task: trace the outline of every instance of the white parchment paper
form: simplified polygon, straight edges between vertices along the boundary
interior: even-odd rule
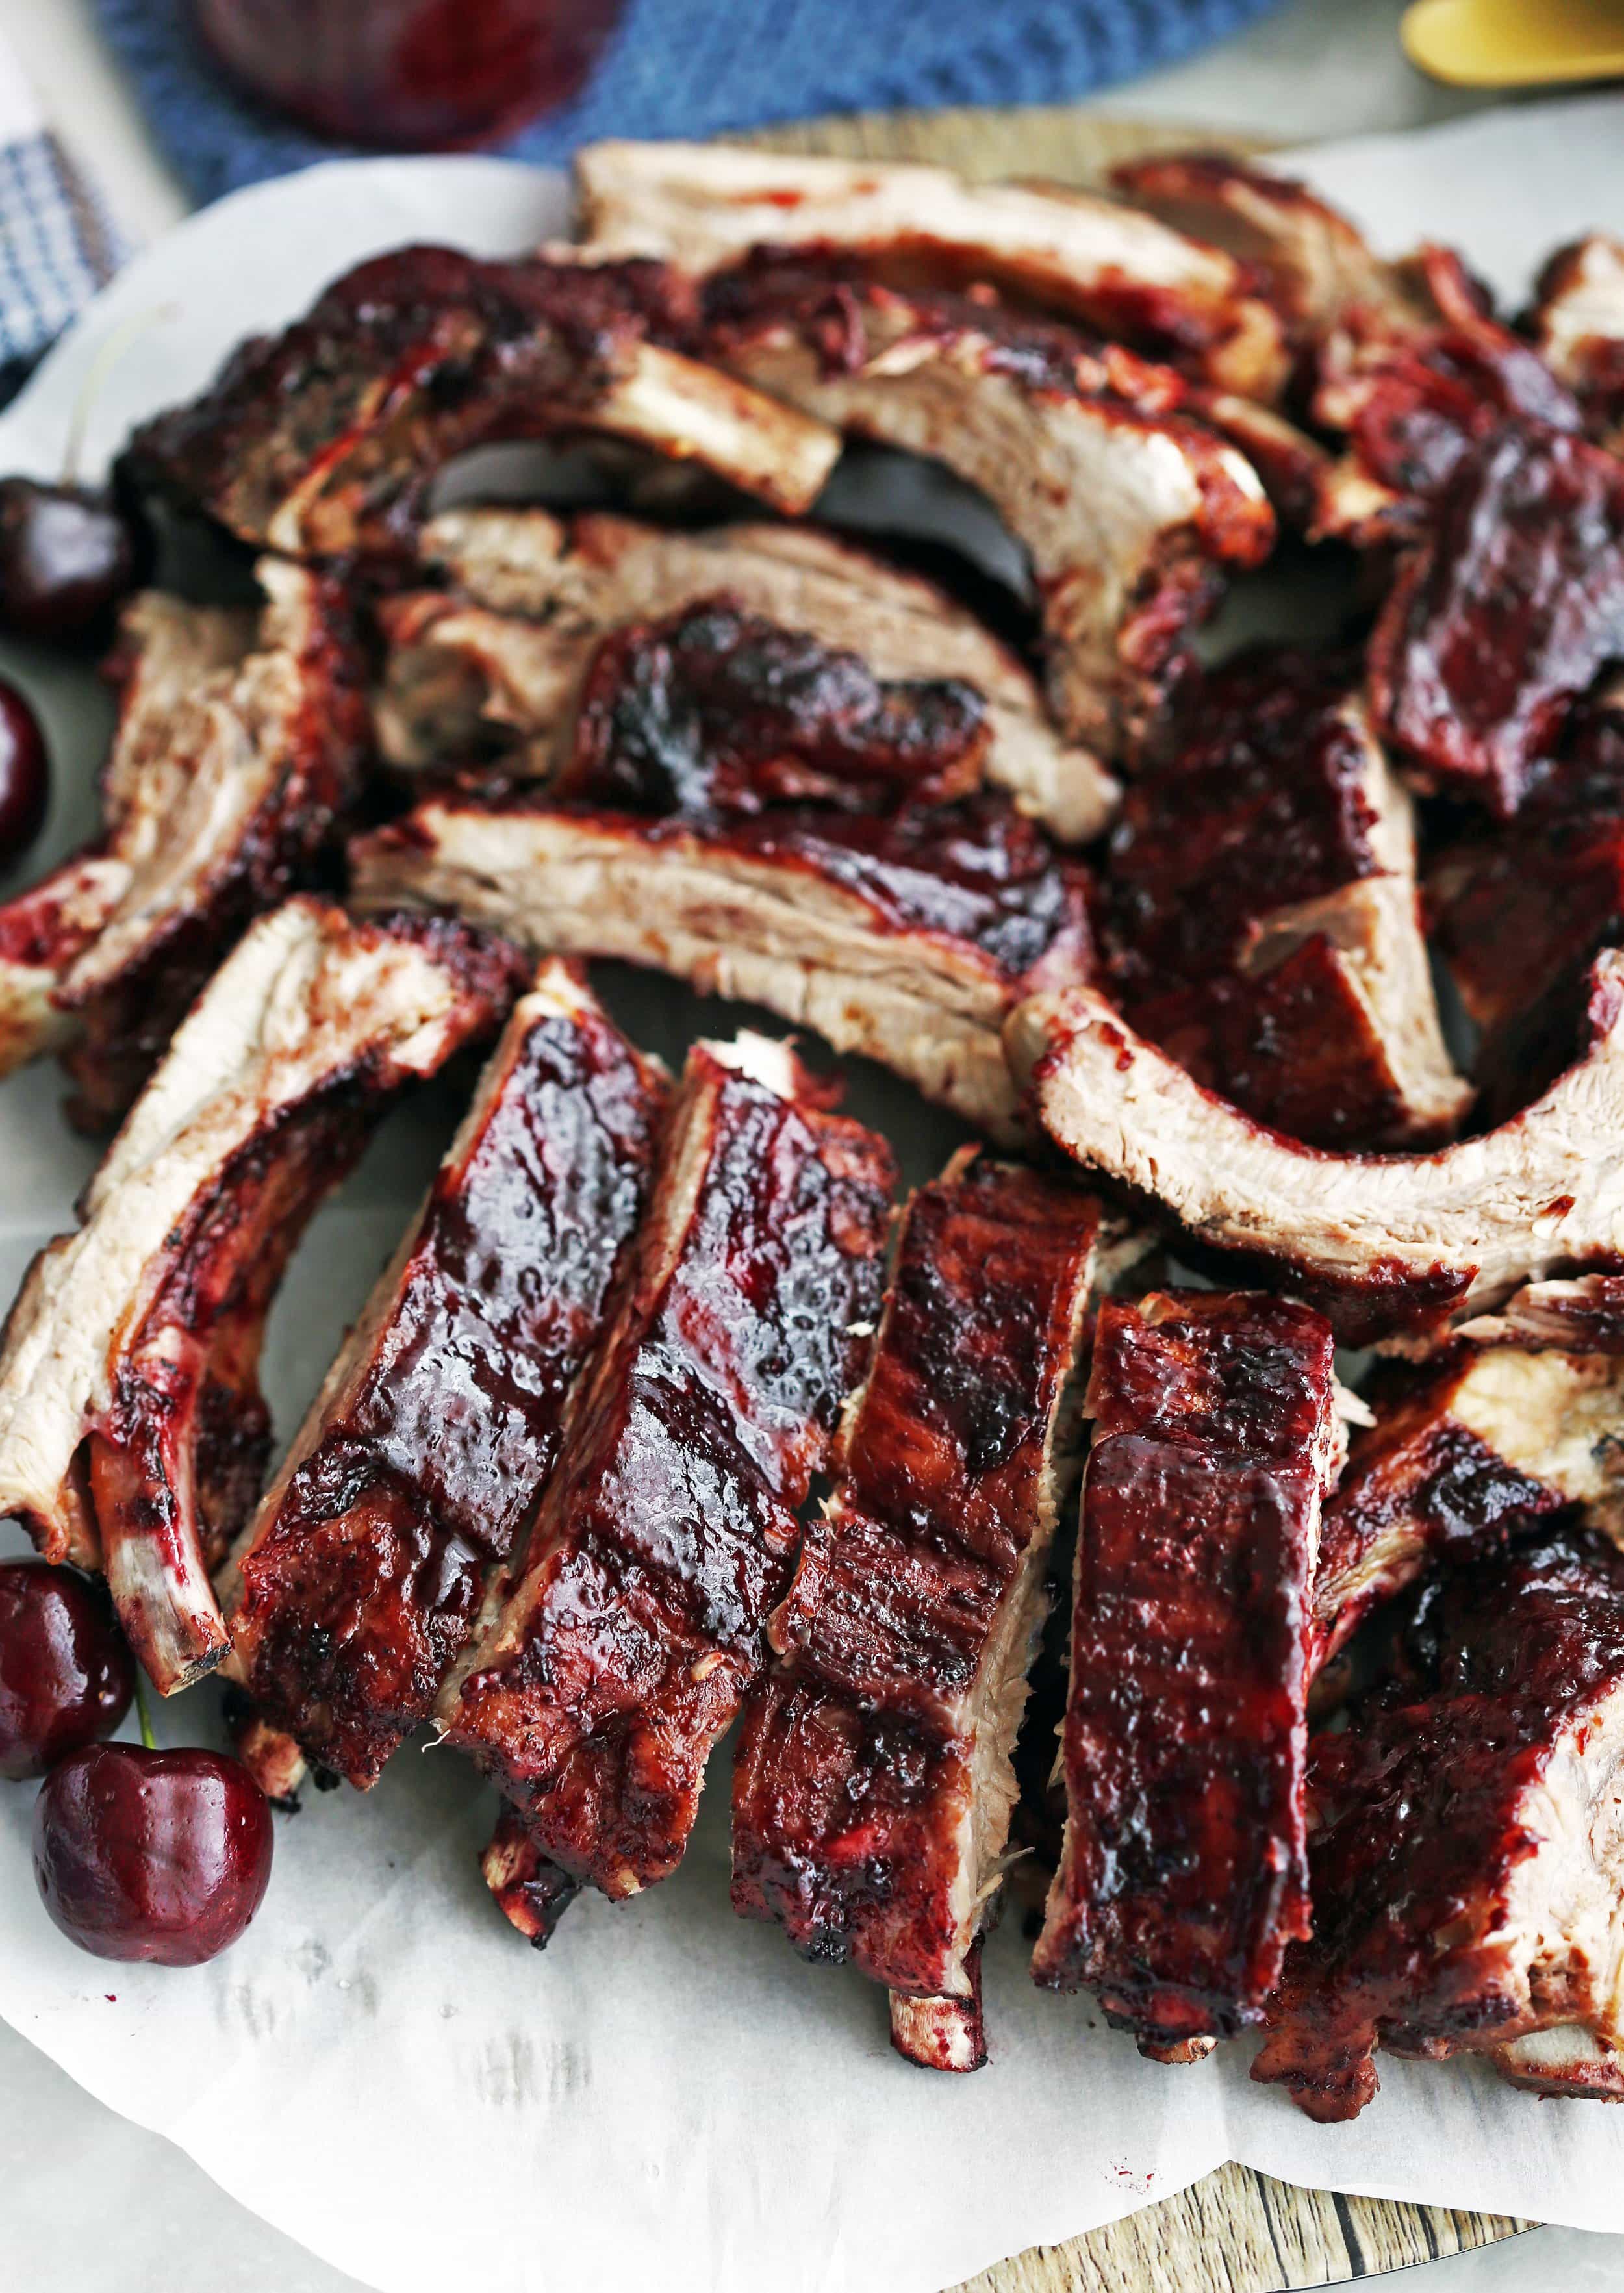
[[[688,1860],[676,1879],[625,1906],[583,1900],[544,1957],[526,1950],[491,1908],[475,1867],[494,1803],[454,1754],[406,1748],[371,1795],[306,1794],[303,1811],[280,1821],[272,1892],[248,1938],[213,1966],[185,1973],[120,1967],[80,1955],[46,1923],[28,1871],[29,1789],[0,1786],[0,2013],[106,2103],[173,2138],[238,2198],[362,2281],[397,2293],[485,2284],[524,2293],[640,2284],[668,2293],[932,2293],[999,2257],[1104,2223],[1235,2158],[1296,2182],[1624,2231],[1624,2111],[1536,2104],[1471,2065],[1383,2064],[1381,2098],[1354,2126],[1320,2129],[1246,2079],[1247,2046],[1178,2071],[1145,2063],[1084,2007],[1034,1990],[1016,1918],[993,1938],[986,1973],[994,2062],[971,2078],[930,2078],[889,2053],[883,1995],[852,1973],[802,1965],[775,1930],[739,1922],[727,1907],[725,1776],[717,1772]],[[238,336],[282,323],[351,261],[405,239],[447,239],[492,253],[522,248],[563,219],[557,179],[480,158],[337,165],[240,194],[184,225],[119,278],[0,424],[0,468],[56,469],[73,400],[115,328],[134,336],[100,385],[89,430],[93,463],[142,415],[199,386]],[[1303,166],[1394,252],[1429,234],[1456,242],[1504,295],[1517,296],[1548,248],[1589,225],[1624,230],[1624,103],[1604,101],[1510,111],[1407,138],[1371,139],[1305,156]],[[359,1176],[319,1219],[295,1267],[271,1333],[267,1386],[288,1430],[404,1221],[456,1112],[432,1092],[390,1124]],[[0,1291],[8,1296],[35,1246],[65,1227],[93,1156],[60,1122],[60,1077],[43,1066],[0,1089]],[[42,701],[56,748],[60,786],[46,857],[83,832],[108,709],[88,677],[16,648],[0,658]],[[888,1078],[858,1076],[852,1105],[897,1137],[915,1177],[940,1164],[954,1132]],[[649,979],[618,984],[621,1016],[667,1053],[725,1015]],[[216,1700],[207,1687],[158,1714],[168,1741],[207,1738]]]

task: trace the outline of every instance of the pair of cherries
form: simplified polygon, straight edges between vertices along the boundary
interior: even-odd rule
[[[241,1763],[201,1748],[168,1751],[104,1741],[127,1713],[134,1688],[134,1664],[100,1586],[69,1570],[24,1559],[0,1565],[0,1778],[45,1778],[34,1816],[33,1852],[38,1889],[53,1920],[74,1942],[102,1957],[182,1965],[210,1959],[240,1937],[262,1901],[270,1876],[273,1833],[268,1803]]]

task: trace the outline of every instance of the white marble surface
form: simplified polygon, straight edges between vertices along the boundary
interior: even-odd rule
[[[44,2293],[340,2293],[353,2283],[237,2206],[170,2144],[105,2111],[14,2032],[0,2024],[0,2286]],[[1117,113],[1277,134],[1294,141],[1423,124],[1470,107],[1474,100],[1426,85],[1404,65],[1394,37],[1401,0],[1298,0],[1240,38],[1189,64],[1116,92],[1105,103]],[[149,238],[184,212],[184,203],[95,39],[85,0],[0,0],[0,29],[18,52],[59,132],[102,186],[132,237]],[[1542,2230],[1490,2251],[1436,2265],[1424,2273],[1437,2293],[1525,2293],[1557,2284],[1578,2293],[1624,2292],[1624,2240]],[[331,2129],[313,2129],[310,2171],[329,2171]]]

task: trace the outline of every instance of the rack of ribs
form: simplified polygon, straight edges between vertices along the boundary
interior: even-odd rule
[[[1034,1979],[1052,1989],[1092,1990],[1112,2024],[1134,2030],[1146,2054],[1187,2061],[1262,2017],[1288,1942],[1310,1932],[1303,1790],[1311,1586],[1322,1501],[1341,1458],[1329,1325],[1305,1306],[1249,1293],[1156,1292],[1133,1305],[1108,1300],[1101,1308],[1084,1410],[1093,1423],[1076,1547],[1069,1701],[1060,1745],[1068,1806],[1064,1846],[1033,1961]]]
[[[337,817],[354,802],[370,741],[360,656],[348,605],[336,583],[269,558],[256,569],[266,602],[258,615],[194,606],[154,592],[126,606],[112,667],[123,686],[119,725],[102,780],[102,837],[37,887],[0,910],[0,1030],[7,1065],[57,1047],[77,1091],[69,1111],[85,1128],[107,1129],[121,1116],[153,1069],[192,999],[252,918],[309,881]]]
[[[1132,785],[1110,840],[1102,881],[1107,968],[1120,1007],[1137,1031],[1172,1052],[1191,1074],[1261,1122],[1315,1146],[1365,1147],[1434,1143],[1453,1132],[1471,1097],[1444,1047],[1417,911],[1413,806],[1373,737],[1347,662],[1270,651],[1242,656],[1206,680],[1190,733],[1166,765]]]
[[[606,514],[583,513],[565,526],[541,510],[446,512],[424,531],[422,563],[451,585],[382,601],[380,617],[390,644],[376,708],[384,758],[406,771],[483,761],[509,778],[553,778],[569,745],[581,685],[601,640],[629,624],[671,615],[725,595],[745,612],[807,636],[833,652],[856,654],[881,683],[955,681],[980,695],[988,728],[985,776],[1064,842],[1088,843],[1104,827],[1117,802],[1117,785],[1089,750],[1066,739],[1046,718],[1036,684],[1023,665],[970,613],[930,583],[887,564],[832,534],[806,527],[735,524],[694,532],[663,531]]]
[[[1098,194],[1031,182],[971,183],[946,168],[679,143],[609,141],[583,147],[573,163],[583,240],[602,256],[660,256],[690,275],[704,275],[764,245],[837,249],[862,257],[878,279],[905,287],[987,281],[1025,304],[1078,319],[1151,356],[1166,357],[1225,390],[1263,400],[1277,395],[1288,370],[1278,314],[1258,293],[1249,268],[1214,244]]]
[[[1548,2091],[1618,2093],[1609,2062],[1624,2046],[1618,1980],[1624,1938],[1617,1872],[1624,1848],[1624,1554],[1593,1530],[1554,1525],[1543,1536],[1444,1575],[1418,1593],[1398,1673],[1354,1706],[1344,1730],[1316,1736],[1311,1747],[1313,1941],[1292,1953],[1253,2077],[1283,2086],[1308,2116],[1329,2121],[1353,2118],[1376,2093],[1376,2048],[1434,2059],[1460,2050],[1487,2051],[1508,2074],[1539,2082],[1543,2056]]]
[[[697,1045],[689,1054],[629,1279],[569,1416],[562,1469],[548,1483],[523,1552],[442,1694],[437,1710],[443,1734],[499,1784],[540,1855],[569,1879],[622,1898],[670,1875],[686,1848],[708,1757],[764,1665],[766,1616],[784,1592],[799,1535],[795,1514],[824,1462],[879,1304],[893,1164],[874,1135],[828,1111],[822,1092],[784,1046],[746,1035],[732,1046]]]
[[[765,248],[706,281],[702,339],[709,353],[747,382],[837,427],[943,463],[984,495],[1028,555],[1043,617],[1052,711],[1064,731],[1109,762],[1133,756],[1160,732],[1173,688],[1189,669],[1188,633],[1218,601],[1226,569],[1256,566],[1272,549],[1276,522],[1251,463],[1183,409],[1186,391],[1178,376],[1055,325],[1018,318],[983,295],[905,293],[874,283],[857,258]]]
[[[462,790],[434,795],[398,822],[352,845],[353,887],[364,909],[452,909],[537,951],[618,958],[667,971],[704,992],[751,1001],[819,1033],[839,1051],[872,1057],[996,1138],[1022,1136],[999,1032],[1007,1013],[1040,987],[1089,976],[1092,960],[1083,864],[1063,858],[1039,828],[991,790],[948,806],[920,803],[884,815],[792,806],[735,820],[652,816],[561,806],[543,795]]]
[[[1615,1355],[1475,1345],[1458,1341],[1417,1372],[1391,1365],[1365,1397],[1375,1406],[1376,1422],[1353,1437],[1344,1473],[1325,1510],[1313,1602],[1324,1661],[1329,1662],[1371,1609],[1400,1592],[1433,1564],[1491,1550],[1551,1515],[1579,1510],[1592,1525],[1616,1535],[1624,1530],[1624,1361]]]
[[[126,1636],[164,1694],[185,1687],[224,1659],[230,1643],[209,1578],[257,1497],[270,1434],[256,1369],[265,1317],[308,1216],[353,1165],[378,1118],[403,1086],[434,1071],[467,1040],[493,1031],[517,984],[513,953],[455,923],[404,918],[361,924],[309,897],[291,901],[251,927],[186,1018],[85,1193],[78,1229],[47,1244],[30,1266],[0,1342],[0,1511],[21,1518],[46,1558],[104,1569]]]
[[[487,262],[444,247],[414,246],[372,257],[329,286],[306,315],[276,336],[245,342],[199,401],[157,417],[135,433],[127,454],[134,475],[205,511],[251,545],[321,558],[410,556],[435,474],[450,459],[486,443],[568,434],[614,438],[680,461],[694,460],[787,515],[808,508],[837,459],[840,442],[828,428],[667,347],[690,331],[690,299],[659,263],[582,263],[567,248],[517,262]]]
[[[1495,1130],[1421,1157],[1328,1155],[1271,1132],[1199,1086],[1164,1053],[1141,1039],[1102,997],[1085,985],[1027,1003],[1007,1023],[1005,1042],[1031,1111],[1055,1142],[1087,1170],[1133,1191],[1232,1268],[1242,1262],[1321,1306],[1346,1343],[1424,1351],[1467,1315],[1484,1312],[1525,1284],[1588,1265],[1603,1268],[1624,1260],[1624,1207],[1610,1144],[1624,1123],[1624,953],[1604,951],[1590,971],[1587,1042],[1577,1060],[1531,1106]]]
[[[743,1916],[778,1920],[800,1952],[816,1960],[850,1961],[897,1996],[893,2033],[900,2051],[936,2062],[943,2024],[968,2038],[942,2066],[974,2069],[983,2059],[974,1959],[1003,1873],[1016,1788],[1011,1755],[1027,1697],[1027,1669],[1046,1608],[1045,1567],[1076,1430],[1074,1374],[1103,1260],[1122,1248],[1090,1195],[965,1150],[909,1204],[869,1374],[841,1433],[835,1496],[808,1527],[792,1585],[769,1629],[777,1661],[747,1699],[733,1779],[733,1902]]]
[[[515,1009],[419,1217],[378,1285],[240,1545],[234,1568],[240,1592],[230,1612],[233,1664],[264,1721],[289,1731],[309,1759],[366,1788],[408,1732],[427,1718],[446,1673],[468,1639],[486,1576],[508,1560],[559,1455],[564,1413],[627,1258],[649,1187],[665,1087],[566,966],[549,962]]]

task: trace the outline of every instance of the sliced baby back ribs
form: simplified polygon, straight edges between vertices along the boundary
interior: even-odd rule
[[[351,847],[355,895],[366,908],[451,907],[537,950],[621,958],[670,972],[704,991],[749,1000],[819,1033],[839,1050],[871,1056],[995,1136],[1019,1138],[1015,1097],[998,1035],[1005,1014],[1037,984],[1087,976],[1092,968],[1082,864],[1063,859],[1040,829],[993,791],[946,807],[923,804],[882,816],[793,806],[730,822],[563,808],[540,797],[455,791],[431,798],[400,822]]]
[[[245,343],[201,399],[148,423],[130,448],[134,471],[207,512],[250,544],[318,557],[410,555],[436,472],[453,457],[493,441],[597,433],[702,464],[778,508],[795,515],[808,507],[836,460],[840,441],[825,428],[662,345],[686,329],[686,301],[658,263],[581,264],[559,251],[551,258],[489,263],[444,247],[403,247],[365,262],[328,287],[306,316],[278,335]]]
[[[1522,2044],[1533,2032],[1572,2032],[1552,2046],[1563,2054],[1611,2054],[1624,2045],[1619,2010],[1624,1934],[1618,1874],[1624,1844],[1624,1555],[1593,1530],[1554,1527],[1545,1535],[1450,1573],[1422,1592],[1407,1640],[1409,1663],[1353,1709],[1344,1730],[1316,1736],[1311,1749],[1314,1940],[1292,1954],[1253,2077],[1282,2086],[1313,2119],[1352,2118],[1376,2093],[1376,2047],[1433,2058],[1460,2050],[1491,2050],[1514,2072]],[[1551,2083],[1558,2091],[1586,2092],[1586,2081],[1571,2076]]]
[[[873,282],[856,260],[767,248],[706,285],[704,340],[712,355],[747,381],[840,428],[944,463],[985,495],[1029,555],[1044,623],[1051,708],[1064,730],[1108,760],[1133,754],[1160,728],[1171,687],[1188,668],[1187,633],[1218,600],[1225,568],[1256,565],[1272,548],[1275,523],[1256,473],[1240,453],[1178,410],[1185,393],[1177,377],[1057,327],[1018,320],[989,298],[901,293]]]
[[[732,1047],[700,1045],[690,1053],[627,1292],[599,1347],[569,1423],[564,1467],[548,1485],[509,1592],[450,1678],[437,1710],[443,1731],[501,1786],[540,1851],[567,1876],[621,1898],[670,1875],[686,1850],[708,1757],[764,1664],[766,1616],[784,1589],[797,1540],[796,1511],[824,1461],[878,1306],[893,1164],[874,1135],[824,1110],[819,1091],[784,1047],[747,1035]]]
[[[1304,1798],[1311,1584],[1322,1500],[1341,1454],[1328,1325],[1305,1306],[1251,1293],[1173,1292],[1101,1307],[1085,1409],[1093,1422],[1077,1541],[1069,1700],[1060,1746],[1068,1806],[1064,1845],[1032,1965],[1035,1980],[1053,1989],[1092,1990],[1111,2022],[1136,2032],[1144,2051],[1182,2061],[1261,2018],[1288,1942],[1309,1933]]]
[[[1132,1030],[1104,998],[1085,986],[1031,1001],[1014,1014],[1005,1031],[1013,1071],[1027,1082],[1028,1106],[1052,1138],[1080,1163],[1157,1204],[1205,1246],[1246,1262],[1323,1307],[1346,1343],[1388,1341],[1424,1349],[1473,1309],[1486,1310],[1523,1284],[1577,1266],[1617,1263],[1624,1254],[1624,1219],[1612,1146],[1624,1122],[1624,954],[1606,951],[1591,970],[1587,1048],[1538,1100],[1497,1130],[1421,1157],[1336,1155],[1303,1146],[1266,1130],[1203,1088]]]
[[[403,1085],[434,1070],[470,1037],[491,1031],[516,984],[513,955],[455,923],[410,919],[360,924],[312,898],[294,900],[253,925],[185,1020],[85,1194],[78,1229],[46,1245],[29,1268],[0,1345],[0,1511],[21,1517],[47,1558],[104,1568],[130,1644],[165,1694],[184,1686],[223,1659],[229,1642],[208,1577],[257,1498],[270,1430],[256,1373],[264,1319],[309,1214],[353,1164],[378,1117]]]
[[[378,704],[380,742],[389,761],[409,768],[473,762],[486,756],[509,775],[551,777],[597,641],[622,627],[727,595],[746,611],[860,659],[880,680],[960,680],[980,694],[989,729],[985,775],[1066,842],[1089,842],[1104,825],[1116,802],[1117,785],[1089,749],[1067,740],[1048,720],[1032,676],[974,617],[929,582],[886,564],[831,534],[803,527],[735,523],[697,532],[663,531],[605,514],[579,515],[567,528],[541,511],[474,510],[445,513],[425,531],[422,557],[451,583],[451,593],[420,592],[385,604],[382,616],[391,644]]]
[[[336,583],[278,560],[263,559],[256,571],[267,601],[258,616],[197,607],[154,592],[126,606],[114,665],[123,682],[120,722],[101,784],[105,831],[98,844],[0,912],[0,1028],[20,1057],[57,1042],[77,1091],[70,1111],[88,1128],[107,1128],[124,1113],[162,1055],[177,1024],[222,956],[255,916],[309,880],[337,817],[354,801],[370,739],[360,657],[348,608]]]
[[[1376,1422],[1352,1438],[1346,1470],[1325,1511],[1312,1601],[1323,1660],[1329,1661],[1370,1610],[1417,1579],[1435,1560],[1485,1552],[1553,1514],[1579,1507],[1596,1526],[1612,1533],[1624,1524],[1624,1362],[1615,1356],[1503,1347],[1482,1349],[1459,1341],[1417,1372],[1391,1367],[1367,1396],[1376,1408]]]
[[[836,1495],[808,1528],[792,1584],[770,1628],[777,1661],[748,1698],[733,1778],[733,1904],[744,1916],[777,1920],[805,1956],[853,1963],[907,2001],[896,2023],[900,2049],[918,2056],[919,2002],[951,2002],[976,2019],[972,1955],[1000,1883],[1016,1788],[1011,1755],[1026,1699],[1027,1669],[1046,1607],[1044,1558],[1054,1531],[1076,1413],[1071,1385],[1104,1241],[1116,1244],[1094,1199],[1031,1171],[980,1159],[969,1150],[909,1204],[869,1376],[841,1436]]]
[[[241,1592],[231,1616],[234,1664],[263,1718],[290,1731],[311,1760],[367,1787],[406,1734],[427,1717],[444,1676],[471,1632],[485,1570],[507,1560],[558,1456],[565,1406],[595,1339],[645,1203],[664,1092],[661,1076],[626,1042],[567,966],[550,962],[516,1008],[421,1214],[383,1276],[247,1534],[236,1564]]]
[[[1432,1143],[1453,1130],[1471,1097],[1444,1047],[1417,911],[1412,804],[1374,739],[1347,662],[1271,651],[1242,657],[1206,681],[1190,735],[1166,765],[1132,785],[1109,845],[1103,887],[1110,976],[1125,1017],[1205,1082],[1271,1127],[1315,1145],[1370,1146]]]
[[[603,255],[662,256],[687,273],[707,273],[762,245],[839,247],[862,255],[880,277],[897,285],[990,283],[1034,305],[1077,317],[1149,353],[1186,365],[1224,388],[1263,399],[1276,395],[1287,372],[1278,315],[1258,295],[1246,268],[1222,250],[1095,193],[1034,183],[971,183],[946,168],[669,142],[606,142],[585,147],[574,160],[582,238]]]

